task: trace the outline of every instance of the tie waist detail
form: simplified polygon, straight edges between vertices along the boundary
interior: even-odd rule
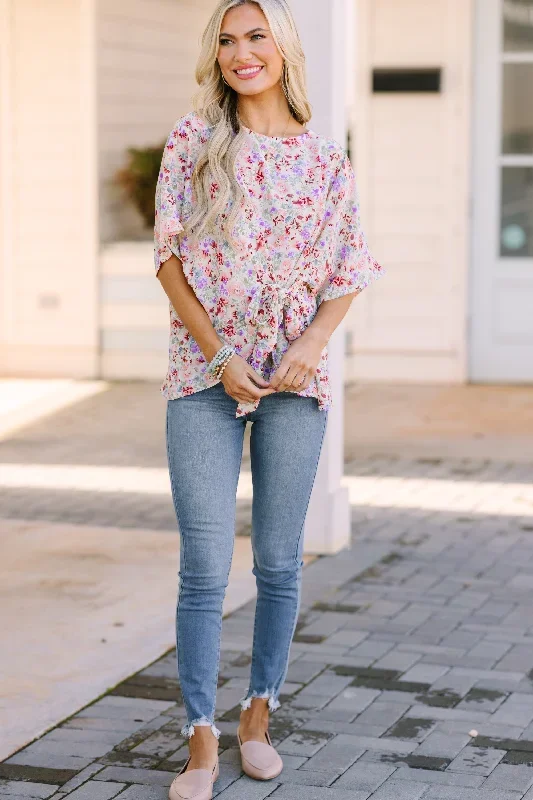
[[[256,369],[260,368],[267,356],[272,353],[275,365],[278,366],[275,359],[280,329],[284,332],[284,338],[290,342],[299,337],[307,325],[310,313],[316,311],[316,304],[307,285],[294,285],[288,288],[279,287],[273,284],[266,284],[256,291],[252,298],[246,313],[247,320],[256,332],[252,356],[252,366]]]
[[[290,343],[299,338],[312,320],[316,312],[316,294],[310,285],[297,280],[287,287],[270,283],[259,285],[250,300],[245,317],[251,329],[255,330],[255,337],[249,363],[259,373],[267,357],[271,354],[273,366],[277,369],[287,348],[287,341]],[[238,403],[237,416],[241,416],[257,408],[259,400],[251,404]],[[317,374],[317,382],[321,379]]]

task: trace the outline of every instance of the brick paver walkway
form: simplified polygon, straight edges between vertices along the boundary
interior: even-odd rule
[[[515,800],[533,797],[533,623],[530,612],[533,581],[533,521],[531,516],[398,511],[376,508],[356,514],[354,546],[338,556],[320,559],[306,569],[303,605],[281,708],[272,716],[271,731],[286,764],[283,772],[274,782],[256,783],[241,775],[235,741],[239,699],[246,689],[249,670],[253,604],[249,604],[225,620],[218,707],[221,742],[221,775],[215,790],[222,800],[255,800],[269,796],[282,800]],[[186,753],[179,731],[184,719],[172,653],[167,655],[0,765],[0,794],[16,797],[67,797],[78,800],[163,798]]]
[[[217,723],[221,729],[221,775],[215,789],[222,800],[406,800],[533,800],[533,462],[524,456],[515,464],[506,452],[485,458],[473,447],[461,458],[460,447],[434,446],[403,451],[403,444],[389,448],[369,432],[363,457],[347,463],[345,477],[353,502],[353,546],[337,556],[318,559],[305,570],[302,608],[281,707],[271,718],[271,734],[285,761],[285,771],[273,782],[253,782],[241,774],[235,740],[239,700],[247,688],[254,606],[252,602],[224,620]],[[16,477],[4,492],[2,513],[6,516],[176,530],[170,498],[161,491],[155,471],[165,469],[163,407],[153,385],[135,385],[135,404],[128,384],[118,385],[110,392],[88,400],[32,426],[0,444],[0,466],[20,465],[20,487]],[[187,752],[179,732],[185,719],[172,652],[119,685],[73,717],[0,764],[0,798],[70,798],[74,800],[163,800]],[[79,466],[79,491],[58,484],[56,492],[33,485],[33,466],[41,462],[45,479],[49,470]],[[120,472],[120,480],[133,479],[129,491],[115,492],[106,485],[108,467],[133,469],[153,481],[153,491],[135,491],[134,476]],[[243,524],[249,513],[249,497],[239,500]],[[357,452],[357,441],[347,448],[350,458]]]

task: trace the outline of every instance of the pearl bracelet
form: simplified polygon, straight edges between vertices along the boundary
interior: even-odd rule
[[[231,357],[235,354],[235,350],[227,344],[224,344],[209,363],[207,368],[208,372],[214,375],[214,377],[219,378],[223,370],[229,361]]]
[[[225,362],[221,365],[215,374],[216,379],[219,380],[222,376],[225,369],[232,357],[233,357],[234,353],[233,353],[228,356],[228,357]]]

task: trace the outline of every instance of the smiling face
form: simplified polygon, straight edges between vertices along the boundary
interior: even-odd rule
[[[231,9],[226,13],[222,22],[217,60],[225,80],[238,94],[253,95],[261,93],[279,84],[283,68],[283,58],[277,47],[264,14],[256,3],[248,3]]]

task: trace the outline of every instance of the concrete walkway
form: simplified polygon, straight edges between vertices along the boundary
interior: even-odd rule
[[[382,454],[412,459],[428,457],[480,461],[490,460],[514,463],[531,463],[533,459],[533,391],[532,387],[467,385],[462,386],[357,384],[347,388],[345,408],[346,435],[345,450],[347,460]]]
[[[286,800],[533,800],[533,449],[532,390],[491,390],[485,387],[432,391],[425,387],[355,387],[348,391],[346,481],[353,501],[353,546],[336,557],[320,558],[305,569],[304,599],[282,706],[273,717],[270,731],[285,759],[284,773],[273,783],[257,784],[242,776],[235,746],[238,701],[247,686],[254,601],[248,602],[225,619],[217,720],[221,728],[221,776],[215,790],[223,800],[272,797]],[[69,522],[94,514],[126,532],[135,526],[135,509],[159,522],[160,537],[169,500],[158,488],[162,468],[159,412],[144,415],[127,398],[138,397],[145,412],[154,386],[128,393],[124,384],[56,414],[0,444],[6,516],[53,520],[63,512]],[[186,753],[178,731],[184,719],[172,652],[120,683],[112,691],[0,764],[0,797],[163,798]],[[125,493],[134,510],[130,513],[102,471],[113,467],[138,470]],[[244,461],[239,503],[244,534],[249,510],[248,462]],[[150,491],[135,491],[143,475],[152,481]],[[58,475],[80,467],[62,489]],[[30,468],[41,461],[44,476],[38,480]],[[10,483],[6,464],[21,468]]]
[[[172,647],[175,640],[174,618],[179,552],[177,537],[160,531],[43,523],[38,521],[0,520],[2,555],[0,562],[0,624],[4,645],[1,659],[0,742],[0,760],[7,756]],[[250,540],[238,537],[223,611],[230,613],[255,594]]]

